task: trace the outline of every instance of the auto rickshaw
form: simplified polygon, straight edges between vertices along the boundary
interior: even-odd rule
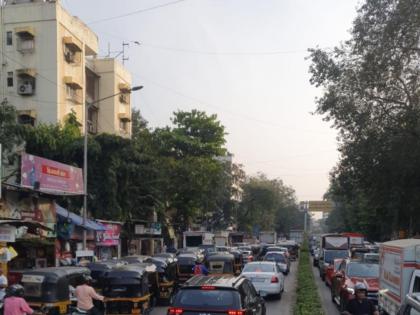
[[[186,254],[179,254],[177,257],[176,269],[177,277],[177,284],[179,285],[184,283],[193,276],[193,269],[197,260],[198,259],[196,255],[192,254],[188,254],[184,253]]]
[[[126,261],[114,260],[106,260],[108,261],[103,261],[93,262],[88,264],[87,267],[91,272],[91,276],[93,280],[92,283],[93,286],[96,290],[101,291],[103,287],[103,279],[107,272],[108,272],[117,267],[128,264]]]
[[[165,305],[169,304],[174,293],[176,284],[175,282],[176,278],[176,262],[171,258],[167,258],[155,256],[145,261],[156,265],[157,270],[159,277],[158,276],[159,282],[159,290],[158,303]]]
[[[135,264],[144,263],[146,260],[151,258],[151,256],[141,255],[134,255],[130,256],[126,256],[121,259],[121,260],[126,262],[129,264]]]
[[[156,297],[159,293],[158,281],[158,277],[155,264],[133,264],[117,267],[106,273],[103,279],[103,291],[106,315],[123,314],[133,314],[137,315],[148,314],[153,306],[155,305]]]
[[[69,314],[72,303],[76,304],[76,298],[73,296],[74,290],[79,284],[83,283],[83,279],[85,275],[90,275],[90,269],[82,267],[50,267],[24,271],[22,277],[21,281],[24,288],[24,297],[28,303],[33,309],[38,311],[42,309],[43,314],[54,315]]]
[[[244,265],[242,252],[238,250],[233,249],[229,251],[234,257],[234,270],[236,275],[239,275],[241,272]]]
[[[226,274],[235,275],[235,271],[234,267],[235,259],[234,255],[231,254],[226,252],[227,253],[219,253],[212,255],[208,256],[206,259],[205,264],[209,272],[209,274]]]

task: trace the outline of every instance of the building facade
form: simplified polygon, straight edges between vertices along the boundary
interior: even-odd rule
[[[0,26],[2,36],[0,60],[1,66],[0,80],[2,97],[17,108],[19,123],[35,125],[42,123],[63,123],[71,112],[74,112],[82,127],[87,113],[87,129],[92,134],[104,132],[131,137],[131,105],[129,92],[131,85],[131,76],[118,61],[112,58],[98,59],[99,42],[96,34],[78,18],[73,16],[63,8],[59,0],[4,0],[1,7]],[[118,93],[122,94],[103,101],[98,100]]]

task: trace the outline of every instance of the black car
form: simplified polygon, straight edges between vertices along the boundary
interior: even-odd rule
[[[242,276],[236,277],[228,275],[207,276],[197,275],[186,282],[179,290],[174,298],[172,306],[168,310],[167,315],[197,315],[201,314],[212,315],[228,314],[229,315],[266,315],[266,309],[264,300],[256,291],[251,281]]]

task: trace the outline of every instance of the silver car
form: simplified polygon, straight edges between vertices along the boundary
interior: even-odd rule
[[[278,265],[274,262],[261,261],[259,262],[255,262],[247,263],[242,271],[242,275],[249,279],[253,284],[256,290],[262,295],[273,295],[280,300],[282,294],[284,290],[284,276]]]

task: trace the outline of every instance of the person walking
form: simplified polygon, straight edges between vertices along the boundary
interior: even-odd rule
[[[355,298],[349,301],[347,305],[346,310],[341,314],[346,315],[379,315],[379,312],[377,308],[373,303],[373,302],[367,299],[367,286],[363,283],[356,283],[354,290]]]
[[[4,308],[3,315],[33,315],[34,311],[27,303],[23,297],[24,295],[24,288],[20,284],[15,284],[11,286],[7,289],[6,296],[4,300]]]
[[[92,280],[91,276],[84,276],[83,284],[77,286],[75,291],[75,295],[77,299],[77,307],[80,311],[86,312],[90,315],[102,315],[100,311],[93,305],[93,300],[97,300],[101,301],[105,300],[103,296],[96,293],[95,289],[90,285]]]

